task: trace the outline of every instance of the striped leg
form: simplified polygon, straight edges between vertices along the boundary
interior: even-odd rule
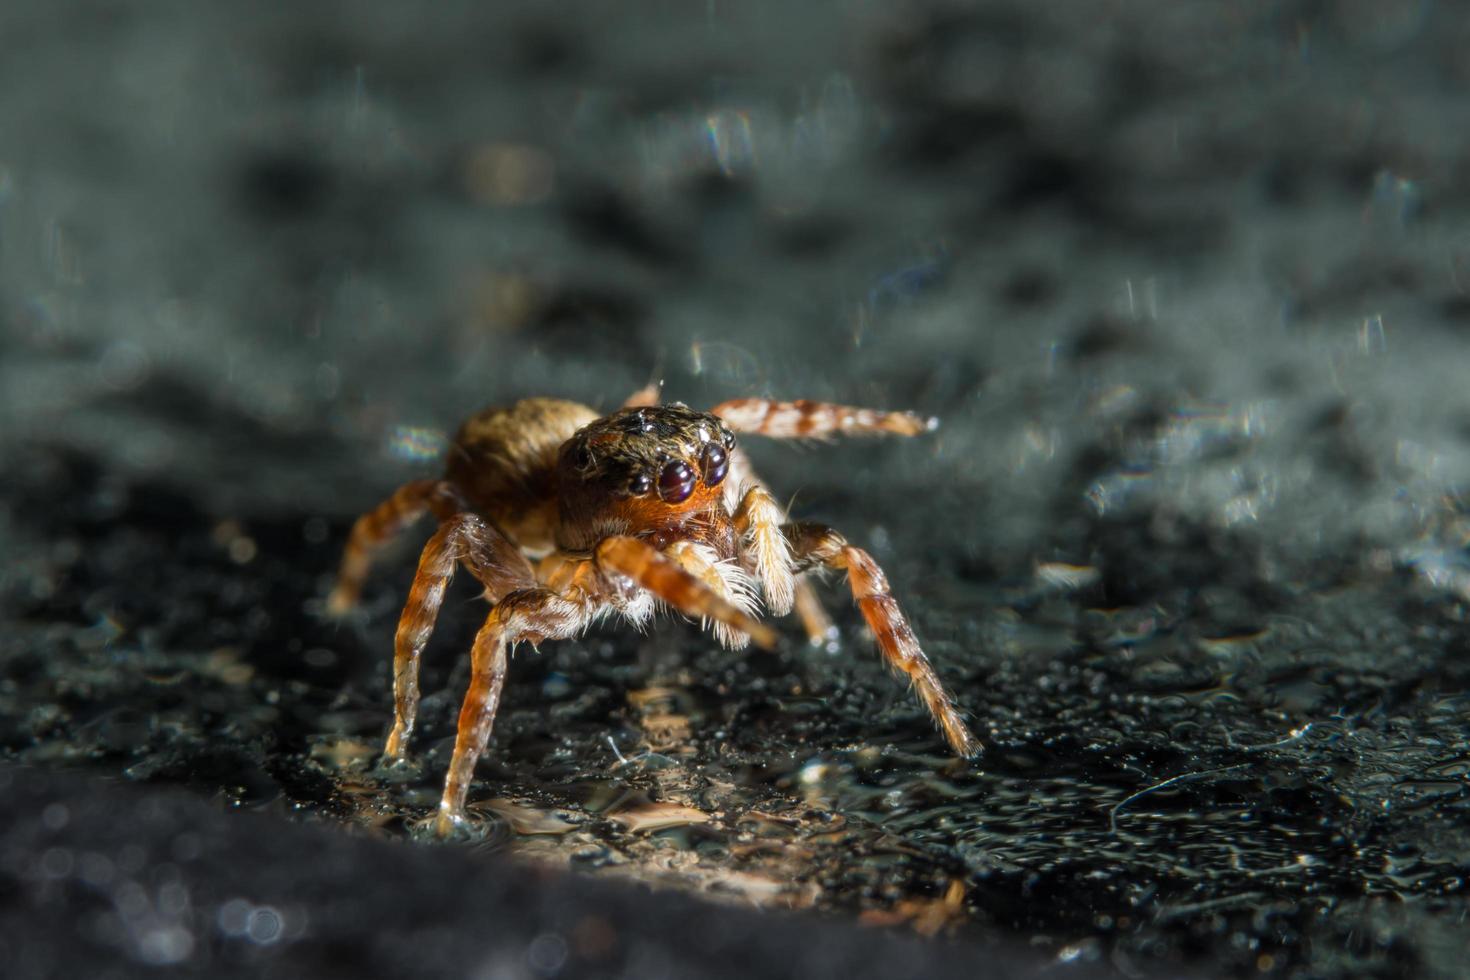
[[[383,752],[390,758],[401,758],[415,724],[420,697],[419,678],[421,655],[432,633],[446,590],[460,561],[485,588],[486,597],[493,603],[514,590],[535,586],[533,570],[520,551],[493,526],[477,515],[462,512],[446,520],[426,544],[395,635],[394,681],[395,723]]]
[[[587,623],[591,606],[587,597],[575,589],[562,596],[545,588],[533,587],[509,593],[492,609],[476,638],[472,649],[472,677],[459,717],[456,739],[443,794],[434,826],[437,834],[447,837],[464,817],[465,803],[476,763],[486,747],[498,708],[511,650],[520,641],[538,642],[575,636]]]
[[[449,486],[436,478],[410,482],[402,486],[388,499],[374,509],[360,516],[354,525],[345,548],[336,584],[327,602],[328,612],[335,616],[345,613],[356,604],[371,564],[373,553],[431,509],[441,521],[460,509]]]
[[[906,412],[889,412],[806,400],[784,401],[756,398],[730,400],[714,407],[711,412],[720,417],[736,432],[762,435],[774,438],[820,439],[836,435],[853,435],[886,433],[910,436],[932,431],[938,427],[938,420]]]
[[[630,395],[622,404],[622,408],[650,407],[660,405],[662,382],[649,384]]]
[[[798,569],[818,565],[845,570],[853,596],[885,660],[894,668],[906,675],[955,753],[966,758],[977,755],[983,747],[968,729],[919,644],[910,626],[890,592],[884,572],[867,552],[851,545],[835,530],[818,524],[796,523],[784,525],[783,531],[791,546]]]

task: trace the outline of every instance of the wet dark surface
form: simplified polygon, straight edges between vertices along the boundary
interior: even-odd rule
[[[0,911],[0,943],[9,976],[108,976],[191,967],[212,976],[500,976],[587,975],[651,977],[785,975],[837,978],[870,971],[899,976],[921,963],[926,976],[973,976],[965,951],[802,917],[782,918],[564,875],[552,875],[442,850],[397,847],[327,829],[283,823],[278,815],[231,815],[182,794],[5,768],[0,773],[7,799],[3,859],[14,887],[10,904],[33,908],[28,917]],[[991,952],[995,976],[1035,976],[1037,969]],[[362,888],[364,865],[371,867],[372,888]],[[50,913],[42,933],[33,918]]]
[[[0,612],[0,915],[18,977],[177,970],[668,976],[732,970],[707,935],[807,977],[896,961],[933,975],[1014,960],[1018,973],[1450,977],[1460,970],[1470,853],[1465,478],[1470,475],[1464,322],[1470,260],[1463,181],[1470,140],[1457,126],[1467,25],[1442,4],[1326,4],[823,5],[782,24],[721,6],[549,19],[534,8],[449,8],[435,20],[358,7],[226,21],[189,7],[143,14],[83,3],[0,17]],[[392,634],[423,528],[377,567],[359,612],[335,622],[321,610],[351,519],[405,481],[436,472],[447,431],[481,405],[541,393],[610,408],[652,377],[691,405],[758,393],[917,409],[944,419],[939,433],[910,441],[751,449],[797,518],[828,521],[871,549],[988,751],[972,765],[952,758],[914,700],[884,671],[836,581],[825,591],[842,632],[835,650],[808,649],[791,622],[779,653],[729,652],[675,620],[643,635],[612,625],[519,655],[473,792],[474,840],[435,846],[420,825],[438,800],[482,602],[457,581],[426,659],[423,709],[410,765],[382,768]]]

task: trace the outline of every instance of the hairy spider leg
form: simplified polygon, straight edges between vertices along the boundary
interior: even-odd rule
[[[346,612],[356,604],[376,551],[416,521],[425,513],[432,510],[438,519],[443,520],[462,509],[453,491],[447,482],[437,479],[424,479],[407,483],[396,490],[389,498],[372,510],[361,515],[355,523],[345,547],[336,583],[327,603],[328,612],[337,616]]]
[[[799,568],[820,564],[829,568],[845,570],[852,594],[884,658],[892,667],[906,675],[955,753],[967,758],[980,754],[982,746],[965,724],[922,649],[910,626],[892,595],[885,575],[874,559],[865,551],[849,544],[839,532],[820,524],[792,523],[783,527]]]
[[[476,763],[486,747],[501,698],[511,650],[523,640],[536,644],[548,639],[564,639],[575,635],[587,624],[594,600],[575,587],[563,595],[535,586],[506,594],[489,613],[472,646],[472,676],[459,716],[456,739],[443,794],[434,826],[437,835],[448,836],[464,817],[465,803]]]
[[[611,596],[587,594],[588,564],[572,565],[556,565],[555,576],[571,583],[563,595],[546,588],[523,589],[507,594],[491,612],[475,641],[472,653],[472,679],[460,715],[455,747],[434,829],[442,836],[450,834],[462,816],[475,764],[487,744],[503,686],[509,652],[517,642],[567,638],[579,632],[593,616],[599,604],[611,603]],[[751,636],[764,646],[775,646],[775,633],[739,609],[708,584],[681,568],[679,563],[638,539],[615,535],[600,542],[592,560],[599,572],[628,578],[684,614],[708,619]]]
[[[490,523],[474,513],[462,512],[447,519],[425,545],[395,636],[394,679],[395,723],[384,750],[389,758],[402,757],[415,724],[420,697],[419,678],[421,655],[432,633],[447,588],[459,562],[484,586],[486,598],[493,603],[517,590],[536,586],[533,570],[518,548]]]
[[[712,550],[691,540],[681,538],[664,549],[664,554],[722,598],[730,602],[748,614],[755,613],[758,601],[751,587],[752,583],[743,571],[715,560]],[[742,649],[750,643],[749,634],[718,620],[712,624],[714,633],[721,644],[730,649]],[[701,622],[702,627],[712,625],[705,617]],[[722,567],[730,570],[722,573]]]
[[[793,575],[794,584],[793,595],[794,607],[812,646],[822,646],[837,641],[838,632],[830,616],[825,609],[812,581],[805,575]],[[727,478],[737,487],[746,488],[758,486],[770,492],[769,486],[754,469],[752,464],[741,446],[737,445],[730,451],[730,474]],[[786,523],[789,519],[786,511],[777,503],[778,516],[774,519],[778,525]]]
[[[922,417],[910,412],[889,412],[808,400],[782,401],[759,398],[745,398],[723,402],[710,411],[724,420],[733,431],[776,438],[821,439],[835,435],[892,434],[911,436],[933,431],[938,425],[937,419]]]
[[[787,518],[767,489],[758,482],[746,489],[733,516],[734,529],[740,534],[754,565],[756,574],[762,585],[770,611],[777,616],[791,612],[794,601],[794,577],[790,547],[780,528]]]
[[[683,614],[724,624],[750,635],[758,645],[770,649],[777,645],[777,636],[774,630],[750,616],[670,558],[640,539],[619,535],[603,538],[595,548],[594,559],[598,568],[606,574],[625,577]]]

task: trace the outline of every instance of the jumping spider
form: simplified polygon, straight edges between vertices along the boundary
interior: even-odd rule
[[[818,567],[845,570],[852,593],[886,661],[906,675],[956,753],[969,758],[980,749],[928,661],[873,558],[828,526],[790,522],[734,440],[736,431],[778,438],[817,438],[846,433],[921,434],[936,424],[908,413],[886,412],[806,401],[733,400],[704,413],[679,404],[657,404],[657,392],[644,390],[606,417],[578,403],[537,397],[472,416],[457,433],[443,478],[412,481],[355,522],[328,608],[340,613],[355,604],[375,549],[428,511],[440,522],[425,548],[396,632],[394,675],[395,722],[384,749],[388,759],[401,758],[413,731],[419,702],[419,664],[456,565],[461,563],[480,582],[492,607],[472,646],[472,678],[458,720],[457,737],[434,830],[445,836],[461,821],[474,767],[488,740],[514,645],[571,637],[613,612],[641,627],[661,604],[710,625],[725,647],[775,646],[776,633],[756,618],[760,602],[778,616],[796,608],[814,642],[831,635],[832,625],[802,573]]]

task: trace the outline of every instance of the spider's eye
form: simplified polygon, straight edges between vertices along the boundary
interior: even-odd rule
[[[583,445],[577,448],[574,453],[573,460],[574,466],[580,470],[588,470],[592,465],[592,455],[590,450],[587,446]]]
[[[693,491],[696,480],[696,474],[690,466],[680,460],[674,460],[667,463],[661,471],[658,480],[658,492],[661,499],[668,503],[678,503],[688,498]]]
[[[652,488],[652,478],[646,473],[639,473],[631,479],[629,486],[629,493],[634,496],[641,496],[648,493]]]
[[[704,482],[709,486],[717,486],[725,477],[728,470],[728,454],[724,448],[717,443],[707,443],[703,451],[701,464]]]
[[[722,432],[722,439],[724,446],[727,450],[733,448],[735,444],[735,435],[729,430],[725,428]]]

